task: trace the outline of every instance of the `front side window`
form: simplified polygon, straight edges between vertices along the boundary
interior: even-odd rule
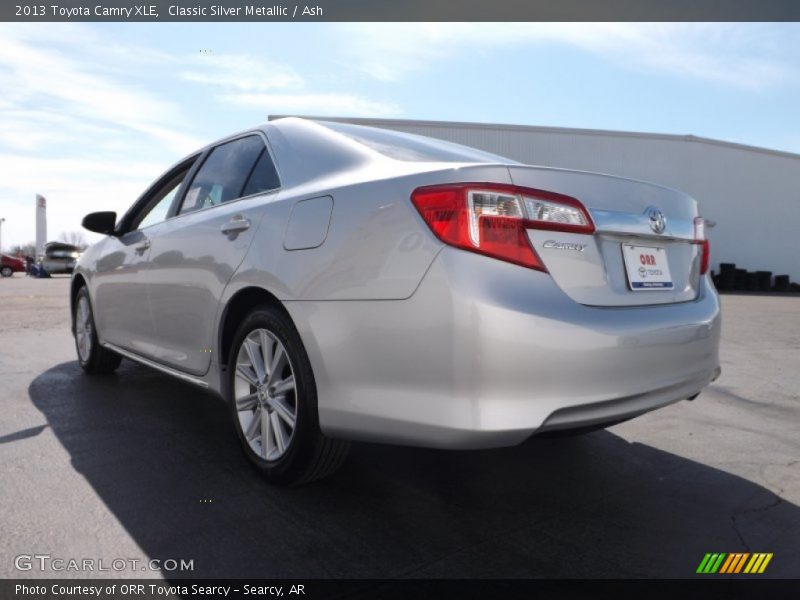
[[[144,209],[138,219],[138,223],[135,223],[133,229],[142,229],[161,222],[165,220],[176,195],[190,167],[187,167],[178,173],[155,194],[149,203],[148,207]]]
[[[243,196],[245,187],[256,163],[265,149],[265,145],[259,136],[252,135],[222,144],[213,149],[197,172],[184,198],[180,211],[183,214],[234,200]]]

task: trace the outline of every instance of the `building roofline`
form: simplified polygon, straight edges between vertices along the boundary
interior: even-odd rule
[[[406,119],[360,118],[313,116],[299,115],[268,115],[269,121],[290,116],[312,120],[340,122],[367,126],[392,125],[399,126],[406,125],[469,129],[497,130],[504,131],[554,133],[657,139],[675,141],[693,142],[742,150],[795,159],[800,159],[800,153],[778,150],[688,134],[672,134],[596,129],[543,126],[441,121]]]

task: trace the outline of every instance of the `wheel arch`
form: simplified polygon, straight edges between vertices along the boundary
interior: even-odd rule
[[[74,335],[75,329],[75,303],[77,299],[77,295],[81,287],[87,286],[86,280],[82,274],[77,273],[73,275],[70,285],[70,308],[71,330]]]
[[[249,286],[236,292],[227,303],[221,315],[217,344],[219,363],[224,369],[226,364],[237,328],[248,313],[258,306],[269,305],[281,310],[294,325],[294,322],[283,304],[275,295],[263,288],[255,286]]]

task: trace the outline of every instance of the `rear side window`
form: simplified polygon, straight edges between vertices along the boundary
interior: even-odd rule
[[[260,137],[253,135],[228,142],[213,149],[197,172],[185,196],[180,210],[182,214],[234,200],[245,195],[243,191],[256,163],[266,147]]]
[[[280,184],[276,169],[268,151],[264,149],[254,168],[246,185],[242,195],[245,196],[279,188]]]

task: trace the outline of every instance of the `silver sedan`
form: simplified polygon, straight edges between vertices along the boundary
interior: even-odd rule
[[[720,303],[708,276],[709,246],[696,201],[680,192],[652,184],[593,173],[529,166],[473,149],[423,137],[358,126],[290,118],[278,120],[213,143],[169,168],[119,219],[114,212],[91,213],[83,220],[86,228],[106,235],[81,256],[71,283],[73,327],[80,366],[88,373],[112,372],[124,357],[219,394],[227,401],[246,455],[272,482],[293,483],[324,477],[343,462],[349,439],[457,449],[509,446],[538,433],[603,427],[698,394],[719,372]]]

